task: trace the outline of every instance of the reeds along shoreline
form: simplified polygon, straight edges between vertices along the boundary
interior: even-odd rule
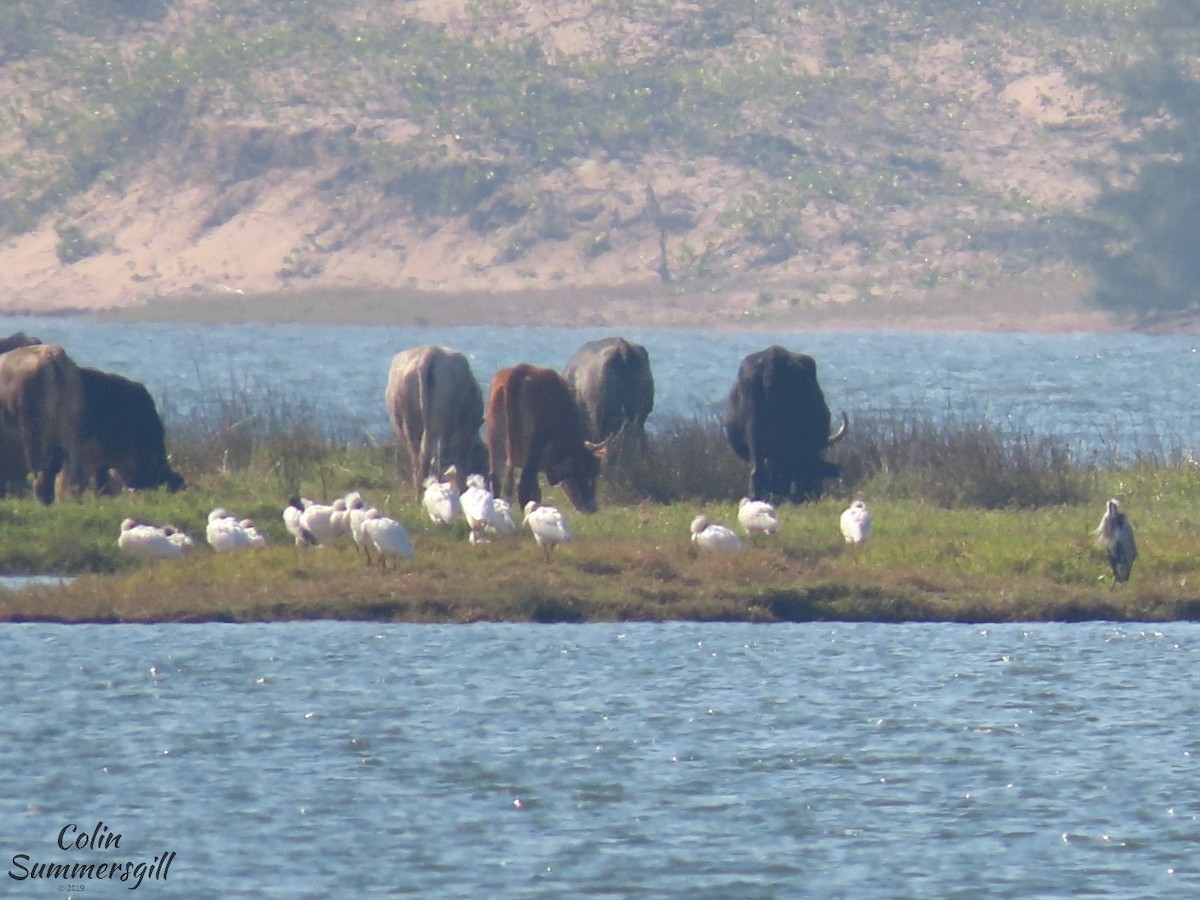
[[[252,620],[302,618],[356,618],[422,621],[577,621],[686,618],[768,621],[822,619],[977,621],[1095,618],[1154,620],[1200,615],[1200,530],[1191,504],[1200,487],[1200,469],[1181,459],[1141,459],[1119,467],[1099,468],[1053,438],[1003,433],[985,423],[937,423],[912,419],[853,422],[851,435],[828,455],[843,471],[820,502],[781,507],[779,534],[732,557],[709,558],[691,551],[687,525],[698,512],[732,526],[747,482],[746,466],[732,455],[716,418],[699,414],[660,422],[645,453],[603,474],[600,513],[570,517],[577,539],[546,562],[527,537],[471,548],[462,529],[433,530],[413,500],[394,442],[325,433],[309,410],[281,401],[267,409],[228,402],[214,406],[215,415],[167,421],[169,447],[190,488],[176,495],[155,491],[40,506],[28,498],[0,501],[0,566],[8,573],[82,574],[71,585],[0,593],[0,618],[69,621]],[[352,489],[405,523],[412,533],[417,558],[387,575],[365,568],[351,545],[313,553],[291,546],[279,513],[294,492],[327,501]],[[201,539],[190,559],[159,565],[154,577],[116,551],[117,524],[126,516],[175,524]],[[1109,496],[1119,496],[1137,531],[1140,556],[1130,583],[1109,591],[1111,573],[1091,537]],[[203,524],[214,505],[256,521],[271,543],[265,552],[216,556],[203,546]],[[849,498],[868,498],[876,524],[867,546],[845,546],[836,523]],[[571,508],[553,488],[546,500]]]
[[[1094,455],[1085,456],[1059,437],[1004,429],[987,421],[949,418],[937,421],[914,415],[856,417],[847,437],[829,455],[841,468],[841,478],[826,485],[832,494],[845,497],[868,490],[873,495],[920,499],[942,507],[1027,508],[1081,501],[1090,495],[1088,476],[1098,468]],[[382,435],[348,433],[326,424],[317,405],[269,385],[207,386],[211,401],[183,416],[163,404],[171,455],[180,468],[196,477],[215,472],[268,469],[287,497],[320,472],[323,461],[338,453],[384,451],[402,472],[409,464],[389,431]],[[603,488],[617,502],[675,503],[685,500],[739,500],[747,488],[747,467],[731,453],[717,414],[696,412],[653,421],[648,448],[639,455],[623,454],[622,466],[607,468]],[[1185,453],[1178,449],[1169,460],[1136,455],[1129,462],[1148,464],[1179,464]],[[1120,455],[1110,447],[1107,456],[1115,461]]]

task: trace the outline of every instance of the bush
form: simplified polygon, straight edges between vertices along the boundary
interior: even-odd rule
[[[718,416],[695,415],[690,417],[677,416],[667,421],[664,427],[649,434],[646,447],[641,451],[623,452],[618,464],[608,468],[602,481],[609,496],[618,502],[641,500],[669,504],[683,499],[702,500],[736,500],[743,496],[748,482],[747,465],[737,458],[730,447]]]
[[[56,256],[65,265],[70,265],[90,256],[97,254],[101,248],[99,242],[89,237],[77,225],[55,227],[59,239],[56,245]]]
[[[1033,507],[1083,502],[1089,494],[1089,478],[1061,438],[1006,432],[989,422],[937,422],[911,417],[858,420],[838,449],[836,459],[842,469],[842,487],[848,494],[862,492],[894,498],[918,499],[941,507],[978,507],[982,508]]]
[[[293,495],[327,457],[343,447],[322,425],[319,411],[315,404],[267,385],[245,384],[212,384],[204,386],[208,396],[198,409],[181,412],[164,402],[163,411],[173,461],[190,474],[232,472],[258,467],[268,470],[277,480],[282,494]]]

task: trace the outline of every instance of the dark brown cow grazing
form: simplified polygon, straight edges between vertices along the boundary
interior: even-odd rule
[[[399,352],[392,360],[385,395],[388,413],[399,440],[407,446],[412,466],[411,475],[417,498],[421,497],[425,478],[454,464],[459,472],[460,490],[468,473],[485,473],[488,461],[478,433],[483,420],[482,392],[465,356],[452,349],[430,345]]]
[[[512,497],[514,469],[521,468],[517,502],[523,510],[528,501],[541,501],[538,473],[544,471],[550,484],[561,484],[569,500],[580,512],[594,512],[597,507],[595,496],[600,463],[607,453],[607,445],[588,442],[585,424],[566,381],[555,370],[521,364],[498,371],[492,379],[486,416],[486,428],[492,490],[499,495]]]
[[[138,490],[165,486],[172,493],[184,487],[184,479],[170,467],[165,446],[165,431],[153,398],[142,383],[89,367],[80,367],[83,401],[80,437],[80,489],[85,488],[88,480],[94,477],[96,493],[110,493],[110,470],[116,471],[127,488]]]
[[[798,502],[819,498],[823,479],[839,475],[838,466],[824,461],[822,453],[846,434],[847,422],[844,412],[841,429],[831,436],[831,415],[816,377],[816,364],[812,357],[773,346],[743,358],[726,404],[724,423],[730,445],[740,458],[751,463],[750,492],[755,499],[788,499]]]
[[[569,360],[563,373],[584,418],[589,437],[596,442],[620,434],[619,445],[641,448],[645,445],[645,422],[654,406],[654,382],[650,367],[649,355],[645,347],[617,336],[585,343]],[[613,445],[610,449],[610,462],[618,447]]]
[[[0,490],[24,489],[27,472],[34,472],[34,494],[40,502],[53,503],[56,475],[66,465],[73,481],[78,477],[79,455],[78,439],[82,412],[82,385],[78,368],[60,345],[38,344],[16,348],[0,355],[0,474],[3,478]]]

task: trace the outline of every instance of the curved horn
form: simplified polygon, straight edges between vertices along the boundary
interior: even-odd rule
[[[585,440],[583,446],[599,460],[604,460],[607,456],[609,452],[609,447],[611,436],[598,443]]]
[[[841,441],[845,436],[848,430],[848,418],[846,413],[842,410],[842,422],[837,431],[828,438],[827,445],[831,446]]]

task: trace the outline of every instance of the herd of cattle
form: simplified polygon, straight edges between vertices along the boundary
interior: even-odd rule
[[[522,363],[494,373],[486,400],[464,354],[444,347],[424,346],[397,353],[391,365],[384,399],[393,425],[412,462],[411,481],[420,500],[429,475],[453,467],[462,482],[482,474],[495,497],[512,497],[514,472],[521,471],[516,490],[521,510],[540,502],[539,473],[561,488],[577,510],[594,512],[601,460],[645,444],[645,423],[654,405],[654,382],[646,349],[619,336],[586,343],[568,362],[563,373]],[[47,505],[65,490],[110,492],[113,472],[128,489],[184,488],[184,478],[169,466],[162,421],[146,386],[119,375],[76,365],[62,347],[19,332],[0,340],[0,496],[26,491],[32,473],[34,496]],[[824,479],[838,476],[838,468],[823,458],[825,449],[845,436],[849,423],[844,411],[836,433],[810,357],[774,345],[742,359],[725,405],[724,428],[734,453],[750,464],[749,498],[800,501],[819,497]],[[1137,553],[1132,531],[1116,500],[1110,501],[1096,537],[1108,554],[1116,582],[1126,581]],[[871,523],[864,504],[855,502],[843,515],[841,526],[847,541],[864,542]],[[691,526],[694,541],[712,527],[700,516]],[[717,527],[707,539],[717,544],[724,536]]]
[[[523,363],[496,371],[485,398],[464,354],[441,346],[423,346],[397,353],[391,364],[385,397],[392,424],[412,463],[411,482],[419,499],[426,476],[454,465],[462,480],[472,473],[484,474],[496,496],[516,496],[521,508],[540,499],[539,474],[562,489],[576,509],[594,512],[601,461],[645,446],[645,423],[654,405],[654,381],[646,348],[618,336],[585,343],[560,372]],[[151,396],[142,383],[74,363],[62,347],[18,332],[0,341],[0,495],[25,492],[31,474],[36,498],[47,505],[66,489],[110,492],[113,472],[128,489],[182,488],[185,480],[169,466],[162,421]],[[743,359],[727,401],[724,425],[733,451],[750,464],[750,495],[757,499],[807,500],[820,496],[823,479],[837,475],[837,468],[823,459],[824,448],[845,436],[846,417],[835,433],[812,358],[774,346]]]
[[[515,471],[521,472],[515,488],[520,507],[540,501],[539,472],[553,485],[560,485],[574,507],[587,513],[596,510],[596,490],[601,460],[645,445],[645,424],[654,404],[654,382],[646,348],[616,336],[586,343],[570,358],[563,373],[523,363],[500,370],[492,377],[486,401],[465,355],[446,347],[424,346],[398,353],[391,364],[385,400],[397,437],[409,450],[412,483],[419,498],[426,477],[452,465],[460,474],[485,473],[496,496],[513,496]],[[831,414],[817,380],[815,360],[774,345],[742,360],[726,404],[724,425],[732,450],[750,465],[749,494],[756,499],[811,500],[820,495],[824,478],[836,477],[839,469],[822,457],[826,448],[844,437],[849,423],[844,412],[839,429],[831,434]]]

